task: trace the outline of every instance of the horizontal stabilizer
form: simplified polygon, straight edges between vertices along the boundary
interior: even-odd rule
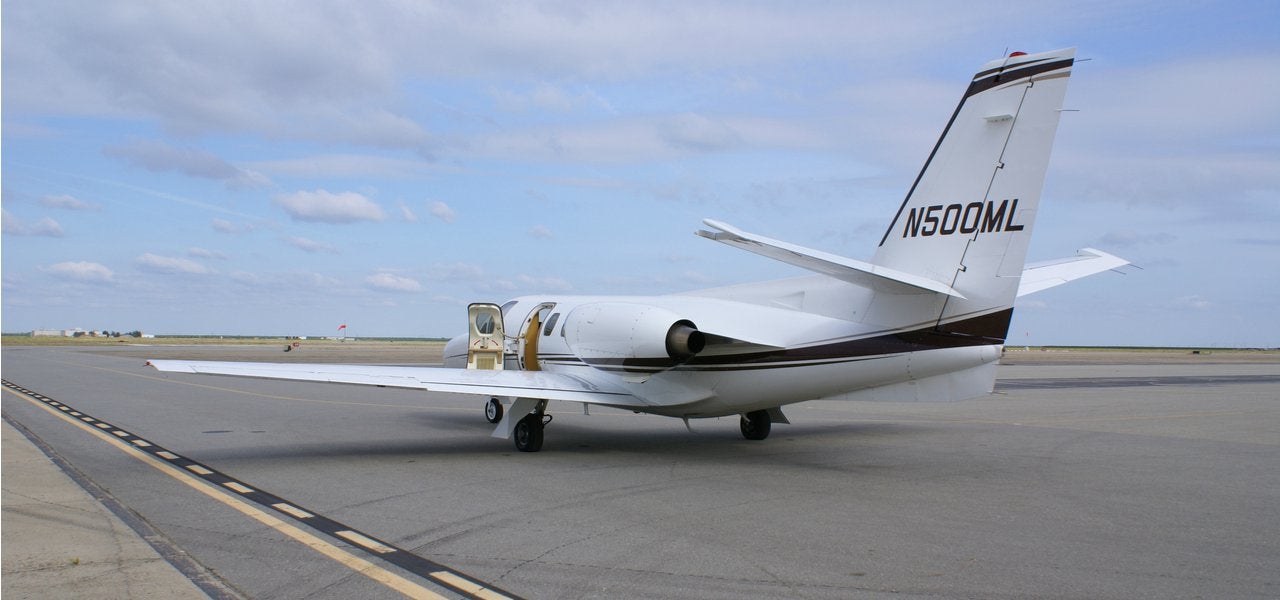
[[[1078,250],[1078,256],[1029,264],[1024,268],[1017,293],[1019,297],[1063,284],[1070,281],[1130,264],[1128,260],[1091,248]]]
[[[959,298],[965,297],[948,285],[925,277],[915,275],[745,232],[723,223],[708,219],[703,224],[720,231],[713,232],[698,230],[697,235],[850,283],[879,291],[900,294],[938,293]]]

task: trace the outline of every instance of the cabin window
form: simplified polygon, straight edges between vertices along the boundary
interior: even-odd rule
[[[554,329],[560,315],[560,313],[554,313],[548,320],[545,326],[543,333],[544,336],[550,336]]]

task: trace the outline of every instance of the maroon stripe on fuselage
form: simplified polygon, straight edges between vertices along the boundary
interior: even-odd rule
[[[736,354],[696,356],[682,363],[666,357],[654,358],[603,358],[581,359],[583,363],[599,369],[632,372],[654,372],[667,370],[698,371],[750,370],[789,367],[802,365],[861,361],[872,357],[929,350],[1003,344],[1012,315],[1012,307],[944,324],[802,347]],[[548,359],[561,364],[579,362],[579,358],[560,355]]]

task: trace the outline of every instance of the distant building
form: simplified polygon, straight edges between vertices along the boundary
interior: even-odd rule
[[[31,336],[34,337],[73,337],[73,330],[51,329],[37,329],[32,331]]]
[[[78,328],[72,329],[41,329],[33,330],[32,337],[96,337],[105,335],[104,332],[94,331],[90,331]]]
[[[111,337],[112,333],[105,331],[92,331],[79,328],[72,329],[36,329],[31,332],[31,337]],[[150,335],[137,332],[137,335],[132,334],[116,334],[117,336],[126,337],[134,337],[155,338],[154,334]]]

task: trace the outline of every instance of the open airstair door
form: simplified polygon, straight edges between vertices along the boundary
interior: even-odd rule
[[[554,322],[548,323],[548,317],[556,304],[552,302],[540,304],[531,311],[525,320],[519,333],[517,358],[520,370],[535,371],[542,370],[538,356],[539,350],[539,337],[542,333],[544,322],[549,325],[546,333],[550,335],[550,327],[554,326]]]
[[[468,306],[469,338],[466,369],[485,370],[504,370],[504,347],[505,343],[502,312],[498,305],[490,303],[473,303]]]

